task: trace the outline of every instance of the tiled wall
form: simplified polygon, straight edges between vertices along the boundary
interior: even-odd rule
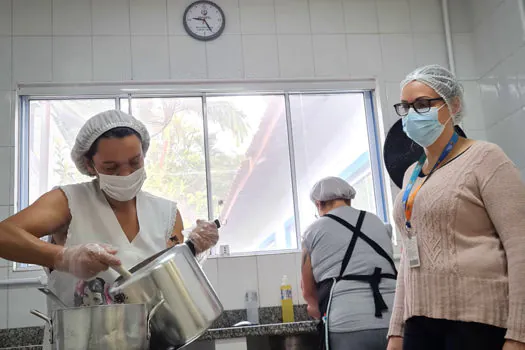
[[[378,78],[381,122],[386,131],[397,118],[390,107],[399,97],[399,82],[405,74],[417,66],[432,63],[447,64],[440,0],[216,0],[226,13],[227,23],[224,35],[217,40],[206,44],[190,39],[184,32],[181,22],[182,13],[189,0],[0,0],[0,164],[0,216],[4,217],[14,210],[14,112],[15,90],[18,83],[130,81],[233,80],[280,79]],[[259,289],[263,306],[277,305],[279,301],[279,286],[282,275],[286,273],[294,286],[294,300],[300,302],[298,279],[299,254],[209,260],[206,269],[227,309],[243,307],[242,297],[246,289]],[[8,290],[0,289],[0,327],[18,327],[42,323],[27,313],[30,308],[45,309],[43,297],[34,290],[13,287]],[[456,60],[464,63],[457,68],[464,80],[473,78],[471,43],[472,30],[463,23],[464,16],[455,20]],[[11,272],[10,264],[0,261],[0,278],[19,278],[36,273]],[[475,114],[470,120],[472,130],[483,130],[483,119]],[[479,94],[477,80],[471,80],[468,89],[472,102]]]

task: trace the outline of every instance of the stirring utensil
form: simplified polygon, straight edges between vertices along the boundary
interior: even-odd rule
[[[126,280],[132,277],[132,276],[131,272],[130,272],[121,265],[117,266],[111,266],[112,269],[121,275],[124,280]]]
[[[68,307],[54,292],[47,288],[43,287],[39,287],[38,290],[44,294],[50,299],[60,306],[62,308],[68,308]]]

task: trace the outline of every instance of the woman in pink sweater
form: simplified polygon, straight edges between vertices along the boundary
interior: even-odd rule
[[[525,186],[518,171],[512,162],[498,146],[487,142],[465,139],[455,134],[454,125],[460,122],[463,110],[462,88],[452,73],[442,67],[434,65],[421,68],[409,74],[402,84],[401,103],[394,105],[396,111],[403,119],[403,130],[413,141],[424,147],[425,155],[407,170],[402,191],[395,201],[394,214],[397,227],[403,238],[403,250],[389,332],[388,350],[502,350],[525,350]]]

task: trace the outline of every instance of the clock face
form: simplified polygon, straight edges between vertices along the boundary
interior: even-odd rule
[[[184,14],[183,20],[185,29],[189,35],[196,39],[206,41],[215,39],[221,35],[225,27],[225,17],[223,12],[219,6],[212,2],[203,0],[201,1],[197,1],[188,6]]]

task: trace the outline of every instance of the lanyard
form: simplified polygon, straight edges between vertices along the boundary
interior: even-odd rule
[[[405,210],[406,227],[409,229],[411,228],[411,220],[413,208],[414,201],[416,196],[418,192],[426,181],[450,153],[457,142],[459,138],[458,134],[454,133],[449,141],[435,164],[429,174],[419,186],[412,190],[417,179],[418,178],[424,163],[426,160],[426,155],[424,152],[419,160],[411,176],[409,183],[408,183],[404,193],[402,202],[404,206]]]

